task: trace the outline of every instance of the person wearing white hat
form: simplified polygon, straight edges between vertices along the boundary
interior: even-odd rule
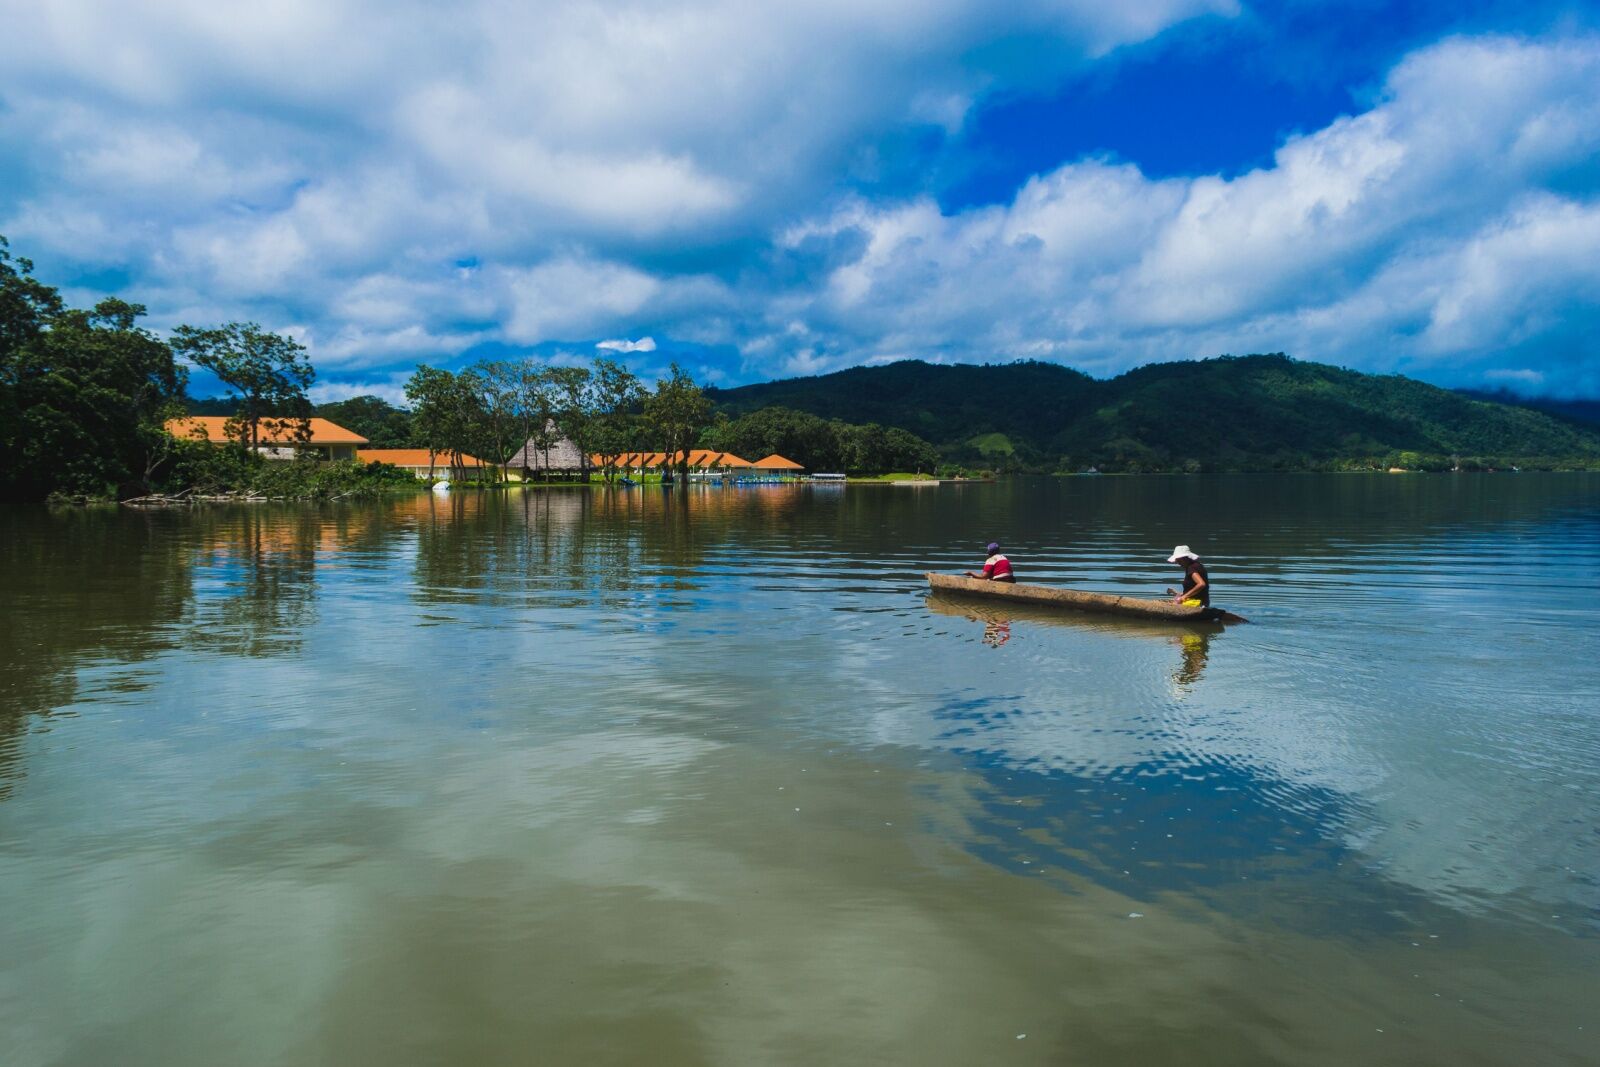
[[[1176,563],[1184,568],[1185,576],[1183,589],[1173,596],[1173,602],[1188,607],[1210,607],[1210,587],[1207,572],[1198,555],[1186,545],[1177,545],[1168,560],[1169,563]]]

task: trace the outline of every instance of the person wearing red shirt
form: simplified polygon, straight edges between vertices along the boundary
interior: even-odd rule
[[[1014,583],[1015,579],[1010,562],[1006,556],[1000,552],[999,543],[990,543],[987,547],[988,558],[986,560],[981,573],[964,572],[967,577],[984,580]]]

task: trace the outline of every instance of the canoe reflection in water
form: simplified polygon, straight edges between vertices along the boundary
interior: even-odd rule
[[[1173,622],[1030,608],[1011,604],[1001,604],[982,598],[936,593],[926,597],[927,608],[935,614],[966,619],[984,625],[983,644],[998,648],[1010,640],[1012,624],[1019,621],[1096,633],[1113,637],[1167,641],[1179,649],[1181,658],[1172,675],[1173,684],[1182,692],[1188,692],[1206,670],[1212,638],[1225,632],[1225,626],[1218,622]]]

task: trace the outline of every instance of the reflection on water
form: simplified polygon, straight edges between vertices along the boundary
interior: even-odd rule
[[[1600,479],[1584,476],[1037,480],[912,492],[870,486],[424,494],[358,506],[0,513],[0,908],[0,1020],[10,1064],[662,1062],[1581,1063],[1593,1061],[1600,898],[1600,636],[1591,578],[1600,562]],[[1113,619],[928,595],[924,570],[961,571],[990,539],[1004,542],[1030,580],[1154,596],[1171,583],[1169,546],[1190,542],[1210,561],[1217,602],[1256,621],[1237,629]]]
[[[1010,619],[993,619],[985,622],[984,643],[991,647],[998,648],[1007,642],[1011,637]]]
[[[983,626],[983,642],[996,649],[1010,640],[1013,621],[1043,626],[1065,627],[1096,635],[1165,640],[1179,649],[1181,660],[1171,676],[1178,692],[1189,691],[1206,669],[1212,637],[1225,631],[1224,625],[1217,622],[1175,622],[1167,620],[1111,616],[1019,604],[1001,604],[978,597],[946,593],[931,595],[926,600],[928,610],[937,615],[962,617]]]
[[[1171,640],[1180,647],[1182,661],[1172,677],[1180,690],[1187,690],[1197,682],[1204,671],[1208,660],[1211,634],[1203,632],[1195,632],[1181,635]]]

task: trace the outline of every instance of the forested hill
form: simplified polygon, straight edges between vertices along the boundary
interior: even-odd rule
[[[1566,419],[1593,424],[1600,424],[1600,399],[1566,399],[1550,397],[1525,397],[1507,390],[1488,391],[1459,388],[1458,393],[1471,398],[1529,408]]]
[[[730,418],[768,407],[788,408],[829,418],[903,428],[932,442],[948,460],[1006,468],[1077,470],[1093,465],[1105,470],[1258,470],[1388,466],[1433,467],[1448,465],[1600,466],[1600,431],[1529,409],[1481,400],[1400,376],[1377,376],[1296,360],[1278,353],[1148,365],[1104,381],[1058,365],[1030,362],[996,365],[930,365],[916,360],[710,392],[714,400]]]

